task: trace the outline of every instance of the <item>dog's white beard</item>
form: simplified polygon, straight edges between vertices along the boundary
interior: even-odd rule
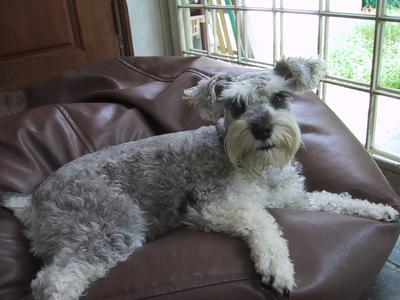
[[[299,127],[293,118],[284,113],[274,115],[273,124],[274,128],[271,138],[266,141],[260,141],[254,138],[248,123],[244,120],[236,120],[229,126],[227,135],[225,139],[225,149],[232,163],[237,166],[244,168],[251,173],[258,174],[268,165],[281,167],[287,164],[293,157],[299,148],[301,143],[301,135]],[[261,150],[258,148],[273,144],[274,146],[267,151]]]

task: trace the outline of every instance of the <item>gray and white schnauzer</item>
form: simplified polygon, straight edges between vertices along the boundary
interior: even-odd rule
[[[216,126],[202,127],[195,130],[152,137],[115,146],[86,155],[62,167],[41,184],[32,194],[5,193],[2,198],[2,205],[11,209],[24,225],[26,236],[30,239],[32,252],[46,263],[31,283],[34,299],[78,299],[92,282],[104,276],[108,270],[126,258],[145,243],[179,226],[186,225],[194,229],[221,232],[242,238],[249,246],[252,260],[264,283],[286,296],[295,287],[294,268],[289,255],[288,246],[279,226],[266,208],[292,208],[354,215],[392,222],[398,218],[398,212],[389,206],[351,198],[350,194],[333,194],[325,191],[307,192],[297,163],[293,159],[301,144],[301,135],[299,127],[291,113],[291,99],[294,92],[315,88],[324,74],[325,68],[323,61],[316,59],[288,58],[278,62],[274,68],[241,75],[235,79],[223,73],[200,81],[198,85],[185,91],[184,98],[197,109],[202,117],[215,121],[223,114]]]

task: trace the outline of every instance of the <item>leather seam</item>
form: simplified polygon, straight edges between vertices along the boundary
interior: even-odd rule
[[[142,75],[158,81],[169,82],[171,82],[184,73],[193,73],[201,77],[206,78],[212,76],[212,74],[210,73],[205,73],[200,71],[193,68],[190,68],[186,69],[182,72],[176,76],[172,77],[163,77],[148,72],[133,65],[119,57],[115,57],[114,59],[130,69]]]
[[[119,293],[106,298],[110,300],[114,299],[118,299],[122,296],[130,295],[133,300],[149,299],[165,295],[178,293],[188,291],[193,289],[197,289],[215,285],[226,284],[243,281],[251,281],[255,280],[255,276],[244,276],[222,280],[218,280],[218,278],[226,276],[216,276],[214,279],[207,282],[202,282],[186,287],[172,289],[174,288],[167,289],[167,291],[162,291],[154,292],[153,288],[153,295],[146,295],[146,292],[139,293],[130,291],[126,291],[125,293]],[[155,288],[171,287],[170,283],[167,284],[160,285]],[[193,280],[185,280],[179,282],[180,284],[191,281]]]
[[[94,148],[93,150],[89,142],[77,125],[73,120],[64,107],[60,105],[55,105],[55,106],[59,111],[62,115],[72,130],[79,139],[84,146],[88,153],[94,152]]]

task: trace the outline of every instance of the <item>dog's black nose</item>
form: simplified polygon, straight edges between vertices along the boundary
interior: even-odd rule
[[[257,140],[266,140],[270,138],[272,133],[273,127],[271,124],[257,123],[255,123],[251,125],[251,131],[254,136]]]

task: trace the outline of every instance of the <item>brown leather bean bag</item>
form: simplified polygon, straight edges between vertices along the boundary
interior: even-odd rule
[[[11,191],[30,192],[53,171],[71,160],[104,147],[159,134],[193,129],[206,124],[191,107],[186,106],[181,99],[182,91],[213,72],[228,72],[235,76],[250,69],[200,57],[128,57],[102,61],[85,66],[31,88],[13,92],[0,93],[0,192]],[[197,232],[180,229],[142,247],[127,260],[110,271],[108,275],[91,286],[84,299],[184,299],[224,300],[281,299],[271,289],[262,285],[254,272],[247,248],[241,240],[220,234]],[[380,270],[392,249],[400,230],[399,223],[384,223],[362,218],[325,213],[299,211],[286,209],[271,209],[289,241],[290,253],[295,265],[297,287],[290,299],[341,300],[358,298]],[[389,204],[400,210],[400,199],[393,191],[372,159],[343,124],[312,92],[297,95],[293,105],[294,112],[301,126],[305,146],[296,156],[303,164],[308,189],[350,193],[354,196]],[[0,299],[30,299],[30,283],[42,263],[30,254],[28,241],[23,237],[21,225],[9,211],[0,207]]]

